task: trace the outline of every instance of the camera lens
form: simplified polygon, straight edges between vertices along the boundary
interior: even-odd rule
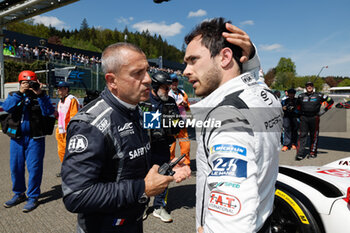
[[[29,83],[29,87],[33,89],[34,90],[38,90],[40,88],[40,84],[38,82],[30,81]]]

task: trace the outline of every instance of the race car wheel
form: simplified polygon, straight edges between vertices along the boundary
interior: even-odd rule
[[[273,233],[323,233],[323,230],[321,230],[319,222],[320,221],[318,216],[311,204],[306,199],[304,196],[296,197],[300,195],[295,195],[277,186],[275,194],[274,209],[272,214],[271,231]]]

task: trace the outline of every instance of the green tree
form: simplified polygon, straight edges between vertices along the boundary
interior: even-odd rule
[[[81,24],[80,29],[81,31],[86,30],[90,29],[89,28],[89,24],[88,26],[87,20],[88,19],[84,18]]]
[[[84,40],[88,40],[89,38],[89,26],[85,17],[82,22],[80,27],[79,36],[78,38]]]
[[[21,71],[26,70],[30,70],[34,71],[41,70],[45,70],[46,68],[46,63],[43,61],[36,61],[32,63],[19,62],[12,60],[6,60],[4,61],[5,75],[5,82],[18,82],[18,76]],[[40,73],[42,74],[38,74],[38,77],[41,83],[46,83],[46,78],[45,73]]]
[[[339,87],[341,87],[350,86],[350,79],[345,79],[339,83],[338,86]]]
[[[296,67],[294,63],[291,59],[292,58],[287,58],[281,57],[278,64],[276,67],[276,74],[288,72],[290,72],[294,75],[296,75]]]
[[[296,83],[295,79],[296,71],[296,67],[294,63],[290,58],[286,58],[282,57],[283,58],[280,58],[279,62],[275,69],[276,70],[275,83],[273,84],[273,88],[275,89],[282,90],[291,88],[295,88]]]

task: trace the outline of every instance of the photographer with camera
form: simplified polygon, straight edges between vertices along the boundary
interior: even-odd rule
[[[298,121],[297,100],[295,97],[296,91],[292,88],[287,91],[288,93],[287,98],[282,101],[282,106],[284,114],[283,121],[284,134],[282,151],[284,152],[292,148],[292,149],[296,150],[297,140]]]
[[[38,198],[40,194],[40,188],[42,179],[43,167],[43,161],[45,150],[45,135],[52,134],[55,119],[49,116],[53,114],[55,110],[51,103],[50,98],[42,89],[42,85],[33,71],[25,70],[20,73],[18,79],[20,86],[18,91],[14,92],[10,92],[3,104],[3,109],[10,114],[5,120],[5,128],[3,128],[4,133],[11,137],[10,142],[10,167],[13,186],[12,190],[15,194],[12,199],[3,204],[7,208],[12,207],[26,200],[25,164],[26,162],[29,175],[28,182],[28,188],[27,192],[28,200],[27,204],[23,207],[23,212],[29,212],[35,209],[38,205]]]

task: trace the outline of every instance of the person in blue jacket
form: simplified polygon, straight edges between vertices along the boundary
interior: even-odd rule
[[[28,199],[26,204],[23,209],[23,212],[29,212],[35,209],[38,205],[38,198],[40,194],[40,188],[42,180],[43,168],[43,161],[45,150],[45,135],[50,134],[48,128],[53,128],[52,122],[46,124],[47,121],[45,117],[53,114],[55,110],[51,103],[50,98],[42,89],[42,84],[39,82],[35,73],[31,71],[25,70],[20,73],[18,79],[20,84],[19,91],[9,93],[8,97],[3,104],[3,108],[8,114],[6,128],[2,130],[10,137],[10,163],[11,177],[13,185],[12,190],[15,193],[12,199],[4,203],[4,207],[9,208],[14,206]],[[26,188],[25,175],[25,165],[26,163],[29,176],[28,181],[28,189]],[[27,197],[25,193],[27,189]]]

